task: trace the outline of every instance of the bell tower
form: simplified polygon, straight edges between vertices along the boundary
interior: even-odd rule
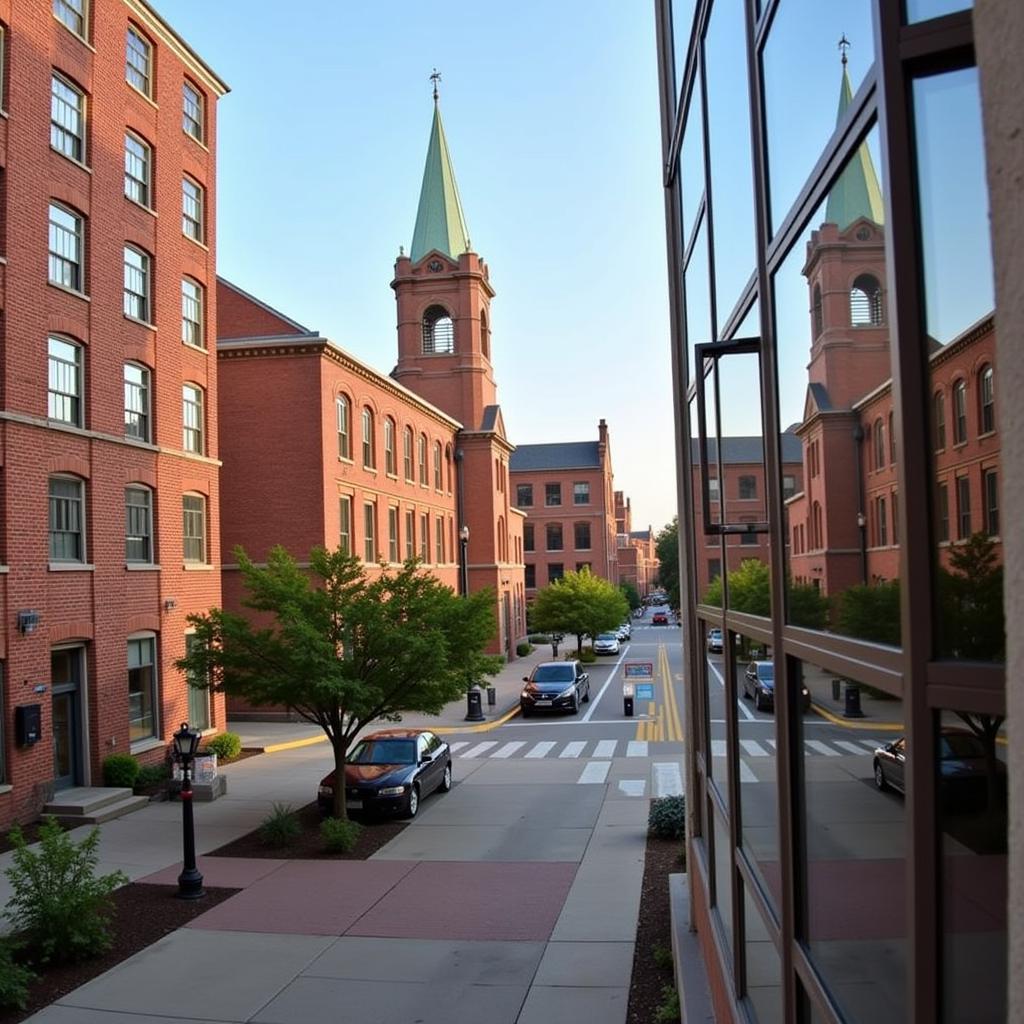
[[[398,360],[391,377],[461,422],[468,431],[482,429],[487,408],[496,406],[497,395],[490,355],[490,301],[494,294],[486,263],[472,250],[439,109],[436,75],[433,119],[410,254],[399,253],[391,286],[395,290],[397,307]]]

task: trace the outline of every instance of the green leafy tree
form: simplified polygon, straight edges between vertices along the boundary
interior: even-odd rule
[[[640,607],[642,603],[640,595],[635,585],[629,582],[621,582],[619,587],[627,601],[630,610],[634,610]]]
[[[482,591],[460,598],[411,560],[397,571],[383,566],[372,580],[359,560],[338,550],[313,549],[308,570],[300,569],[290,554],[278,546],[270,552],[265,568],[257,567],[239,547],[234,550],[247,592],[242,604],[255,612],[258,625],[244,617],[218,608],[188,617],[198,640],[176,664],[186,677],[257,705],[283,705],[322,728],[332,744],[337,778],[342,780],[350,746],[364,727],[377,720],[399,721],[402,712],[437,713],[476,680],[499,669],[502,658],[483,653],[495,632],[492,592]],[[334,786],[334,817],[346,818],[343,785]]]
[[[829,603],[827,598],[820,593],[819,589],[808,583],[790,583],[788,587],[788,620],[795,625],[818,630],[824,629],[828,622]]]
[[[678,517],[674,517],[672,521],[663,528],[656,538],[656,553],[659,563],[659,584],[666,593],[670,607],[677,609],[682,608],[679,571],[679,538]]]
[[[621,590],[612,583],[591,573],[590,569],[585,567],[577,572],[568,572],[560,579],[538,591],[533,606],[532,620],[535,627],[543,631],[575,634],[577,638],[577,655],[582,654],[582,641],[584,633],[595,637],[598,633],[612,629],[629,616],[629,606]]]
[[[755,558],[742,560],[739,567],[728,574],[729,605],[731,610],[767,617],[771,615],[771,582],[769,565]]]
[[[900,606],[900,587],[898,579],[869,585],[857,584],[840,593],[836,625],[837,631],[846,635],[874,642],[896,646],[901,643]]]
[[[939,569],[940,610],[943,625],[938,640],[942,654],[968,660],[1003,661],[1005,656],[1005,631],[1003,605],[1003,573],[993,541],[981,532],[972,535],[963,543],[949,548],[949,570]]]

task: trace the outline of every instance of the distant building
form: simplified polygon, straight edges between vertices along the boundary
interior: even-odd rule
[[[656,539],[650,527],[646,530],[636,532],[632,528],[631,500],[621,491],[614,491],[616,515],[616,531],[618,578],[620,584],[627,583],[635,587],[641,597],[646,597],[657,580],[658,564],[656,549]]]

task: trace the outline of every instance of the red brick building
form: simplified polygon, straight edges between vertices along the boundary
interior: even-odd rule
[[[655,536],[650,526],[644,531],[632,530],[632,518],[631,501],[622,491],[614,491],[615,508],[618,581],[621,585],[627,583],[636,588],[639,595],[644,598],[657,582],[658,566]]]
[[[615,505],[613,494],[613,475],[607,423],[600,419],[597,442],[569,442],[518,446],[512,457],[510,471],[516,506],[527,515],[523,535],[526,595],[530,600],[538,589],[562,577],[566,571],[577,571],[586,566],[597,576],[618,583]]]
[[[147,761],[162,760],[170,735],[184,719],[214,730],[224,725],[223,700],[189,690],[173,663],[186,649],[186,614],[220,602],[217,377],[207,346],[214,324],[216,102],[228,88],[144,0],[107,0],[18,3],[0,2],[4,70],[0,140],[0,303],[3,309],[0,351],[0,662],[3,709],[0,824],[33,817],[55,789],[101,783],[104,756],[130,752]],[[25,729],[27,709],[39,709],[39,728]]]

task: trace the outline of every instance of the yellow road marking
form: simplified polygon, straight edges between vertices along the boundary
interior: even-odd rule
[[[497,719],[482,724],[448,727],[436,727],[431,729],[432,732],[439,734],[472,733],[480,733],[487,732],[499,727],[519,713],[520,709],[518,705]]]
[[[663,644],[659,651],[659,663],[665,686],[665,703],[668,720],[668,740],[682,742],[684,738],[672,674],[667,654],[667,649]]]
[[[831,723],[842,727],[857,730],[900,732],[906,731],[904,725],[900,723],[880,723],[853,721],[836,716],[814,701],[811,706],[813,711]]]

